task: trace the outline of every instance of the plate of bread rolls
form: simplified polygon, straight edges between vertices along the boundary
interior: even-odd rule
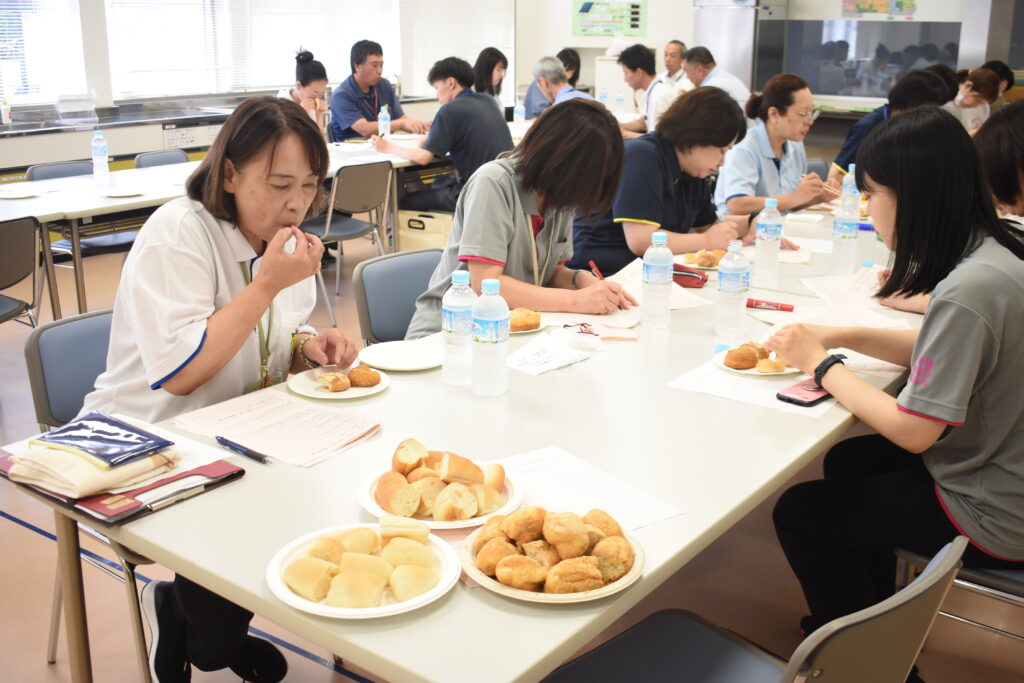
[[[732,372],[751,375],[778,375],[800,373],[799,369],[788,365],[781,359],[768,352],[761,344],[753,342],[747,342],[736,347],[716,354],[713,360],[717,366]]]
[[[721,249],[713,250],[702,250],[695,252],[683,254],[683,263],[687,266],[705,270],[716,270],[720,261],[725,256],[726,251]]]
[[[448,451],[430,451],[418,441],[410,438],[399,443],[393,455],[390,470],[367,479],[358,490],[359,501],[365,510],[378,517],[392,515],[420,520],[432,529],[455,529],[479,526],[494,515],[510,513],[520,505],[522,494],[506,476],[503,467],[496,463],[478,463]]]
[[[287,387],[294,393],[311,398],[324,399],[349,399],[365,397],[384,391],[390,384],[390,379],[387,374],[363,364],[358,364],[343,372],[337,368],[327,367],[316,368],[288,376]]]
[[[554,604],[577,603],[600,599],[623,590],[640,578],[643,572],[644,553],[636,539],[626,533],[606,511],[594,509],[582,516],[569,512],[550,512],[536,506],[522,508],[508,515],[494,516],[470,536],[458,551],[463,570],[479,585],[503,596],[524,601]]]
[[[414,610],[442,597],[455,585],[462,571],[453,547],[430,533],[426,525],[411,519],[386,517],[377,524],[355,524],[325,528],[301,536],[279,550],[268,565],[266,576],[269,587],[276,597],[296,609],[321,616],[343,619],[364,619],[388,616]]]

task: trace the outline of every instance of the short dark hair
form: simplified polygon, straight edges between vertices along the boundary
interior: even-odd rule
[[[537,192],[543,197],[546,208],[578,210],[583,216],[599,216],[610,208],[616,195],[624,163],[624,147],[618,122],[599,102],[575,98],[546,109],[528,130],[519,144],[511,153],[511,158],[518,160],[517,174],[526,189]]]
[[[433,65],[428,74],[427,80],[432,86],[435,82],[449,78],[453,78],[464,88],[469,88],[473,86],[474,80],[473,68],[463,59],[456,57],[448,57],[437,62]]]
[[[292,100],[278,97],[252,97],[243,101],[226,120],[205,157],[186,183],[187,197],[199,202],[215,217],[232,222],[237,222],[238,214],[234,194],[224,191],[224,165],[229,159],[236,168],[241,168],[269,147],[271,160],[280,141],[289,134],[297,135],[302,145],[311,169],[318,177],[318,188],[322,188],[329,166],[329,155],[322,133],[306,111]],[[306,219],[319,212],[324,200],[323,190],[319,189],[306,214]]]
[[[743,113],[733,98],[725,91],[712,86],[696,88],[676,98],[657,123],[656,132],[679,151],[686,151],[697,146],[726,147],[743,139],[748,128]]]
[[[1016,205],[1024,195],[1024,109],[1024,100],[1018,100],[1000,108],[985,121],[974,137],[974,141],[993,196],[1001,203],[1010,206]]]
[[[355,72],[355,67],[364,63],[369,56],[374,55],[379,55],[383,56],[383,50],[380,44],[376,42],[368,40],[361,40],[353,44],[350,53],[350,66],[353,73]]]
[[[745,112],[748,118],[767,121],[769,108],[775,107],[781,116],[786,113],[789,106],[793,104],[795,92],[805,89],[810,89],[808,84],[800,75],[783,73],[772,77],[765,85],[761,93],[751,95],[745,106]]]
[[[918,70],[909,73],[899,80],[890,90],[888,94],[888,102],[891,111],[903,112],[922,105],[933,105],[940,106],[948,101],[948,87],[941,77],[932,71],[924,70]]]
[[[489,94],[493,96],[500,95],[501,89],[501,82],[497,86],[493,86],[493,71],[500,63],[508,69],[508,59],[501,51],[493,47],[487,47],[481,51],[473,67],[474,80],[473,84],[475,91]]]
[[[922,71],[934,73],[940,77],[946,85],[947,91],[947,99],[944,101],[949,101],[955,98],[958,93],[959,80],[955,71],[945,64],[938,63],[927,67]]]
[[[706,67],[713,67],[716,63],[712,54],[706,47],[700,46],[696,46],[686,51],[683,56],[683,60],[689,63],[699,64]]]
[[[1008,83],[1006,90],[1010,89],[1014,86],[1015,78],[1013,72],[1005,62],[998,60],[987,61],[981,68],[990,70],[995,73],[1000,81]]]
[[[617,60],[618,63],[633,71],[640,69],[652,76],[656,74],[655,56],[652,50],[646,46],[638,43],[625,48],[620,54]]]
[[[572,70],[573,74],[571,78],[567,78],[569,85],[575,87],[577,81],[580,73],[581,61],[579,53],[575,50],[571,48],[564,48],[556,54],[556,58],[562,62],[563,66],[566,71]]]
[[[957,71],[956,74],[960,84],[970,81],[973,84],[971,90],[975,91],[990,104],[994,102],[999,96],[999,78],[994,71],[984,68],[980,68],[970,71],[965,69]]]
[[[1024,259],[1024,245],[997,216],[974,143],[963,126],[954,116],[938,107],[919,107],[885,121],[874,128],[861,145],[856,158],[856,182],[862,192],[877,191],[881,186],[895,195],[896,209],[890,276],[877,295],[883,297],[900,294],[911,295],[930,292],[987,236],[991,236],[1018,256]]]
[[[685,43],[681,41],[676,39],[672,39],[667,42],[667,44],[675,45],[679,47],[680,51],[680,58],[684,55],[687,49]]]
[[[314,60],[313,55],[310,51],[305,51],[300,49],[296,56],[296,81],[303,86],[308,86],[311,82],[319,80],[328,80],[325,68],[321,62]]]
[[[876,59],[888,59],[890,55],[890,52],[884,44],[880,43],[876,47],[874,57]]]

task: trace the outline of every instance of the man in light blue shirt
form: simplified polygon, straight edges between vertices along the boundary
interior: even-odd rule
[[[536,64],[533,71],[538,88],[546,100],[554,105],[568,100],[578,98],[594,101],[593,97],[572,87],[569,83],[563,64],[556,57],[543,57]]]

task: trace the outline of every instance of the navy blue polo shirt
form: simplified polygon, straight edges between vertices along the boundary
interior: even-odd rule
[[[850,163],[855,163],[856,155],[860,145],[870,132],[878,125],[890,117],[888,105],[884,105],[864,116],[852,126],[845,140],[839,153],[833,163],[840,168],[843,172],[847,171]]]
[[[491,96],[463,90],[450,102],[439,107],[423,147],[441,159],[450,154],[459,176],[460,184],[464,184],[481,165],[494,159],[503,152],[511,150],[514,146],[503,112],[498,111]]]
[[[680,169],[675,149],[655,131],[625,142],[625,164],[622,178],[610,215],[589,223],[578,220],[574,223],[573,259],[568,264],[570,268],[587,269],[589,260],[594,260],[605,276],[612,275],[638,257],[628,248],[622,224],[627,221],[652,225],[662,230],[680,233],[690,232],[692,228],[713,224],[718,220],[707,180],[692,177]]]
[[[350,127],[359,120],[376,121],[381,106],[387,104],[392,120],[401,118],[404,114],[390,82],[384,78],[375,86],[371,87],[368,93],[363,93],[355,81],[354,76],[350,76],[334,90],[331,102],[331,130],[333,139],[338,141],[362,136]]]

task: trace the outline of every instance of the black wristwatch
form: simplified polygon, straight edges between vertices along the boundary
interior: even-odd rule
[[[748,229],[753,226],[755,221],[757,217],[762,210],[758,209],[749,214],[748,219]]]
[[[822,382],[825,375],[835,364],[846,364],[842,362],[848,357],[842,354],[832,354],[822,361],[814,370],[814,379],[818,387],[823,387]]]

